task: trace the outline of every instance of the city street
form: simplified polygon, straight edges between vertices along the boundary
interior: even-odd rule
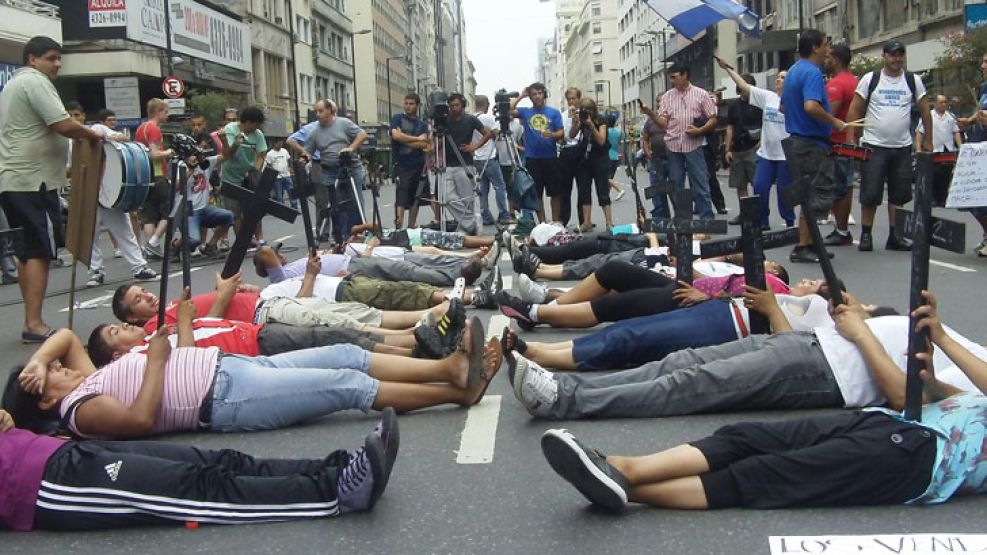
[[[714,512],[669,511],[633,506],[623,515],[612,515],[590,507],[580,494],[552,472],[542,455],[538,438],[547,428],[564,427],[603,453],[645,454],[705,436],[724,424],[751,419],[783,419],[808,413],[732,413],[656,419],[555,422],[532,419],[513,396],[504,363],[482,404],[468,411],[450,406],[400,416],[401,450],[387,491],[371,513],[347,513],[337,519],[231,527],[203,525],[194,529],[177,526],[75,534],[5,533],[0,541],[2,553],[170,553],[580,553],[737,554],[768,553],[770,536],[921,533],[982,534],[985,498],[960,498],[940,506],[758,511],[737,509]],[[206,448],[233,448],[262,457],[318,458],[337,448],[357,448],[378,418],[351,410],[286,430],[247,434],[179,434],[163,438]],[[974,341],[983,342],[984,284],[987,260],[971,253],[980,240],[980,228],[968,213],[938,208],[934,213],[967,224],[967,253],[962,255],[933,249],[930,281],[945,322]],[[910,254],[882,250],[887,231],[886,211],[881,208],[874,228],[875,252],[861,253],[854,247],[835,248],[834,268],[852,293],[862,300],[907,311]],[[85,339],[96,324],[114,320],[108,304],[114,289],[130,276],[122,260],[109,258],[112,250],[104,238],[104,251],[108,256],[107,282],[102,287],[78,291],[74,330]],[[18,341],[23,310],[17,285],[0,287],[0,344],[11,366],[25,362],[33,348]],[[52,268],[44,317],[52,326],[66,326],[70,269]],[[288,258],[303,256],[304,236],[300,218],[295,226],[268,217],[263,229],[269,242],[283,241]],[[195,262],[193,293],[212,291],[220,262]],[[767,253],[787,267],[793,282],[806,277],[821,277],[817,266],[788,263],[789,246]],[[613,206],[617,224],[633,221],[634,197],[621,168],[617,179],[629,193]],[[541,327],[521,336],[546,341],[567,340],[582,332]],[[392,222],[394,186],[382,188],[381,209],[384,222]],[[730,211],[726,218],[737,215],[737,202],[723,172],[720,178]],[[180,272],[173,270],[169,289],[176,297],[181,285]],[[264,284],[247,263],[243,276],[248,283]],[[489,332],[491,317],[501,320],[498,312],[478,311]],[[505,276],[514,276],[506,257],[499,264]],[[85,268],[77,268],[79,287],[87,281]],[[602,213],[594,206],[594,221],[602,225]],[[772,225],[776,230],[784,224],[772,213]],[[645,185],[648,176],[641,171],[639,181]],[[850,229],[859,238],[859,225]]]

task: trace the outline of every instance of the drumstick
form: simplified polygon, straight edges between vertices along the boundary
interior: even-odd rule
[[[861,128],[866,127],[866,124],[862,122],[851,122],[845,124],[845,127],[859,127]]]
[[[847,125],[861,124],[864,122],[865,122],[866,118],[865,117],[853,121],[851,122],[847,122],[846,121]]]

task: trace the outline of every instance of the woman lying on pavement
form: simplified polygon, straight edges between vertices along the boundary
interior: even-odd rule
[[[551,304],[534,303],[511,295],[503,291],[496,296],[504,314],[516,320],[523,329],[529,330],[541,322],[556,327],[582,328],[594,326],[602,322],[610,322],[666,312],[698,303],[723,294],[734,297],[743,295],[745,282],[743,274],[718,277],[701,277],[694,280],[692,287],[656,272],[625,263],[609,262],[570,290],[556,297]],[[773,273],[778,272],[787,280],[787,271],[773,263],[765,263],[766,281],[770,289],[777,293],[789,293],[788,284]],[[528,279],[519,284],[519,290],[530,293],[534,288]],[[547,293],[544,302],[550,300]]]
[[[70,441],[15,428],[12,416],[0,409],[0,467],[7,470],[0,475],[0,491],[4,491],[4,504],[0,509],[0,529],[23,531],[37,530],[82,531],[150,525],[193,523],[242,524],[340,516],[342,509],[366,511],[373,507],[385,489],[399,449],[399,430],[393,409],[384,408],[382,420],[354,453],[338,449],[319,459],[258,459],[234,450],[211,451],[163,442]]]
[[[225,354],[215,347],[193,348],[189,336],[180,332],[179,347],[173,350],[161,330],[146,354],[128,353],[97,371],[77,337],[70,330],[61,330],[36,352],[24,369],[12,376],[7,385],[33,398],[39,408],[61,418],[66,428],[80,437],[130,438],[165,432],[202,430],[227,432],[275,429],[347,409],[380,410],[390,405],[400,412],[450,403],[468,406],[479,402],[503,360],[498,341],[493,340],[484,347],[483,325],[475,318],[461,336],[460,351],[440,362],[369,353],[350,344],[302,350],[268,357]],[[14,412],[21,425],[33,429],[36,423]],[[190,301],[183,302],[183,309],[191,311]]]
[[[631,502],[676,509],[719,509],[733,507],[768,509],[791,507],[897,504],[939,504],[955,496],[987,492],[987,405],[987,363],[948,335],[936,315],[934,298],[926,293],[929,303],[915,311],[919,328],[930,330],[930,351],[918,355],[927,365],[920,375],[924,383],[925,399],[921,422],[907,420],[901,413],[905,387],[902,379],[878,382],[895,410],[873,409],[787,421],[738,423],[721,428],[711,436],[646,456],[606,456],[584,445],[566,430],[548,430],[542,437],[542,450],[552,468],[595,504],[618,512]],[[838,330],[863,351],[870,365],[889,367],[896,373],[896,361],[880,346],[880,341],[853,306],[840,306],[835,317]],[[964,392],[938,379],[932,351],[934,343],[976,387]]]
[[[560,370],[603,371],[626,368],[660,360],[669,354],[684,349],[717,345],[749,336],[751,310],[768,314],[777,305],[794,331],[810,331],[816,327],[834,325],[828,310],[828,298],[822,280],[803,280],[792,287],[789,295],[779,295],[747,286],[744,297],[729,300],[713,299],[673,311],[623,320],[572,340],[554,343],[541,343],[523,340],[514,331],[505,331],[502,339],[505,352],[516,351],[539,365]],[[872,316],[897,314],[892,308],[863,305]]]
[[[865,322],[879,340],[865,343],[857,336],[845,336],[831,326],[819,326],[808,332],[792,331],[783,313],[775,308],[768,317],[773,335],[755,335],[719,345],[677,351],[660,360],[631,369],[591,375],[583,373],[551,372],[522,356],[508,353],[509,376],[516,397],[534,417],[560,419],[632,417],[653,417],[735,410],[771,410],[844,407],[857,408],[890,402],[896,407],[904,391],[909,319],[905,316],[870,317],[857,300],[844,292],[846,302]],[[936,351],[939,380],[966,392],[976,389],[969,379]],[[987,361],[987,350],[948,328],[945,333],[981,359]],[[895,365],[877,364],[873,355],[881,349],[894,359]]]

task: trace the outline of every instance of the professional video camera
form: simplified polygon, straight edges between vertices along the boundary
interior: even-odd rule
[[[433,128],[437,132],[444,132],[446,128],[449,114],[448,93],[442,89],[439,88],[432,91],[429,96],[429,101],[430,109],[429,116],[432,121]]]
[[[193,156],[202,156],[206,152],[199,147],[195,139],[188,135],[180,133],[177,133],[172,136],[171,142],[171,146],[176,156],[183,160]]]
[[[347,166],[351,164],[352,160],[353,152],[351,151],[341,151],[339,154],[339,166]]]
[[[494,112],[501,125],[502,132],[509,128],[511,117],[511,99],[519,97],[519,93],[515,91],[509,93],[503,88],[495,92],[495,105]]]

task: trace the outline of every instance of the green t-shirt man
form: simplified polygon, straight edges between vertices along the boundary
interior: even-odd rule
[[[48,126],[69,118],[68,114],[51,80],[43,73],[31,67],[24,67],[17,70],[0,95],[0,192],[37,192],[43,182],[50,191],[67,184],[66,168],[69,141]]]
[[[255,167],[257,157],[264,154],[268,149],[265,136],[259,128],[250,133],[246,133],[243,141],[234,153],[232,157],[224,161],[221,167],[221,181],[241,185],[246,174],[250,169]],[[226,125],[223,130],[226,143],[231,146],[235,145],[237,138],[241,133],[241,127],[239,122],[233,122]]]

